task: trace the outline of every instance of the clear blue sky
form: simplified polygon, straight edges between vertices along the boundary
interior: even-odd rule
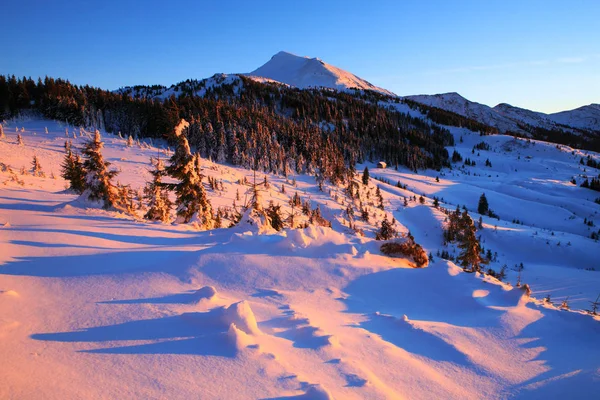
[[[37,77],[46,75],[66,78],[77,84],[88,84],[112,90],[125,85],[158,83],[167,85],[189,78],[205,78],[217,72],[250,72],[264,63],[279,50],[320,58],[400,95],[437,93],[455,91],[472,100],[493,106],[501,102],[546,112],[558,111],[600,101],[600,1],[511,0],[435,1],[201,1],[107,1],[20,0],[2,2],[0,23],[0,74]]]

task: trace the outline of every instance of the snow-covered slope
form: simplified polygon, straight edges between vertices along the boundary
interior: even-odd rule
[[[364,90],[370,90],[379,92],[388,95],[395,96],[393,93],[385,89],[375,86],[363,79],[351,73],[326,63],[318,58],[301,57],[287,52],[281,51],[273,56],[267,63],[247,75],[251,76],[267,78],[283,83],[300,88],[321,87],[331,88],[339,90],[343,90],[356,88]]]
[[[537,112],[510,105],[506,103],[501,103],[492,108],[492,110],[505,117],[517,123],[529,125],[536,127],[541,127],[547,129],[552,129],[557,128],[556,122],[551,119],[549,115],[539,112]]]
[[[431,95],[422,95],[406,96],[405,98],[412,101],[434,107],[446,110],[466,117],[496,128],[503,132],[507,131],[522,132],[515,121],[497,112],[489,106],[471,101],[454,92],[441,94]]]
[[[546,114],[517,107],[504,103],[499,104],[493,108],[486,105],[470,101],[455,92],[442,94],[405,96],[404,98],[423,104],[446,110],[466,117],[487,125],[498,128],[501,133],[507,131],[524,133],[520,126],[527,125],[549,129],[565,129],[569,132],[571,128],[582,129],[598,133],[600,132],[600,105],[593,104],[576,109],[552,114]]]
[[[208,91],[223,85],[231,85],[235,87],[236,93],[242,85],[242,81],[239,76],[232,74],[223,74],[219,73],[205,79],[199,80],[188,80],[172,85],[169,87],[159,85],[147,86],[140,85],[136,86],[127,86],[116,90],[115,92],[123,94],[129,95],[135,98],[150,98],[163,100],[173,96],[178,97],[183,94],[198,96],[203,97]]]
[[[265,232],[250,224],[201,232],[188,225],[149,223],[129,215],[90,208],[65,190],[65,181],[58,177],[67,133],[78,149],[90,138],[90,132],[44,120],[24,120],[5,123],[6,138],[0,142],[0,399],[202,398],[207,399],[538,399],[561,398],[595,399],[600,389],[600,318],[583,313],[600,289],[600,275],[597,264],[600,245],[588,237],[600,224],[599,206],[593,201],[600,193],[571,184],[569,179],[599,172],[579,164],[580,157],[600,158],[598,154],[500,135],[485,136],[453,127],[458,152],[476,161],[476,166],[415,173],[407,170],[376,169],[372,164],[370,184],[359,186],[363,206],[369,208],[370,223],[355,221],[366,236],[355,235],[348,229],[344,211],[353,204],[342,188],[325,183],[321,192],[313,176],[285,177],[259,173],[271,185],[262,192],[263,201],[279,203],[286,214],[291,212],[288,202],[296,191],[332,221],[332,228],[317,227]],[[443,243],[442,229],[446,215],[431,204],[435,195],[446,209],[465,205],[473,214],[482,191],[500,220],[483,216],[482,245],[498,256],[488,267],[498,271],[507,264],[507,284],[484,275],[464,273],[455,263],[437,256],[438,251],[456,251]],[[137,189],[150,179],[149,157],[173,154],[162,142],[143,141],[128,148],[121,137],[104,133],[104,158],[120,171],[116,179]],[[384,257],[372,236],[383,215],[396,218],[400,232],[410,232],[434,258],[427,268],[413,268],[409,259]],[[250,191],[243,178],[252,180],[252,171],[202,160],[203,174],[223,182],[220,190],[206,189],[214,207],[231,207],[237,197],[239,206]],[[513,265],[524,262],[523,281],[531,285],[533,298],[512,285],[518,277]],[[38,157],[46,177],[35,177],[28,173],[33,155]],[[539,300],[550,294],[555,305],[568,298],[572,312]],[[380,187],[386,211],[374,207],[376,184]],[[491,149],[471,152],[483,140]],[[402,200],[423,195],[425,202]],[[22,134],[24,145],[17,144],[17,133]]]
[[[576,109],[550,114],[547,116],[558,123],[569,126],[600,132],[600,104],[592,104],[583,106]]]

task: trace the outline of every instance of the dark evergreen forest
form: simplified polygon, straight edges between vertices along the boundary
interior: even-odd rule
[[[34,110],[44,117],[90,128],[102,128],[109,132],[144,138],[170,138],[170,133],[182,117],[189,121],[188,140],[200,155],[221,162],[283,174],[293,171],[313,173],[336,182],[341,181],[357,162],[383,160],[392,166],[403,165],[413,170],[428,168],[438,169],[449,164],[446,146],[453,144],[453,137],[447,130],[419,119],[378,106],[378,93],[349,93],[323,89],[301,90],[280,85],[259,83],[243,76],[227,80],[225,75],[216,75],[208,80],[199,81],[189,80],[175,86],[169,92],[162,86],[138,87],[112,92],[88,86],[77,86],[65,80],[47,77],[43,80],[0,76],[0,119],[8,119],[26,110]],[[195,95],[202,90],[202,96]]]

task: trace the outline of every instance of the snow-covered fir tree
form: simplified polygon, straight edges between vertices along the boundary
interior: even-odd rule
[[[83,168],[83,162],[80,155],[73,153],[71,141],[67,140],[65,143],[65,156],[61,165],[61,175],[69,184],[69,189],[74,191],[76,193],[81,194],[85,189],[85,171]]]
[[[83,166],[86,172],[84,197],[93,201],[98,201],[102,202],[104,208],[112,208],[119,205],[119,193],[117,189],[111,181],[118,173],[116,170],[109,170],[110,163],[105,161],[102,154],[103,143],[99,131],[95,131],[94,138],[85,145],[82,151],[84,159]]]
[[[18,134],[17,137],[17,145],[21,146],[25,145],[24,144],[21,134]]]
[[[132,147],[134,143],[133,140],[132,136],[130,135],[129,134],[126,144],[127,147]]]
[[[0,139],[4,139],[5,137],[4,129],[2,124],[0,124]]]
[[[479,273],[481,264],[486,264],[488,261],[481,256],[481,246],[476,236],[476,229],[472,220],[465,210],[461,219],[462,225],[462,237],[458,246],[461,250],[458,259],[465,270],[472,272],[478,271]]]
[[[33,176],[40,177],[45,177],[45,173],[43,171],[40,163],[38,158],[35,154],[33,157],[32,164],[31,172]]]
[[[211,229],[214,225],[214,218],[211,204],[202,183],[202,176],[200,172],[200,159],[198,154],[192,155],[188,141],[184,132],[190,124],[182,119],[175,129],[174,134],[177,143],[175,151],[173,155],[170,159],[170,164],[166,169],[167,174],[179,182],[167,186],[174,191],[176,196],[176,223],[187,223],[194,220],[200,229]]]
[[[387,214],[385,214],[383,219],[381,223],[380,229],[376,233],[376,240],[388,240],[397,237],[398,235],[397,231],[394,226],[395,221],[390,222],[387,218]]]
[[[124,185],[119,183],[115,186],[118,194],[117,200],[118,208],[128,214],[132,215],[136,215],[135,211],[137,207],[134,201],[134,191],[132,190],[130,185]]]
[[[148,208],[144,218],[156,221],[169,222],[170,218],[170,211],[172,204],[168,197],[168,193],[165,189],[162,181],[166,173],[163,162],[159,157],[155,160],[151,160],[155,168],[150,172],[153,177],[152,181],[147,183],[144,189],[144,197],[147,201]]]

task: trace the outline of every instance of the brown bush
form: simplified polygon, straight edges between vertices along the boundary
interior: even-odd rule
[[[428,256],[424,249],[410,237],[407,237],[404,241],[400,242],[397,241],[385,243],[381,245],[380,249],[382,253],[391,257],[403,256],[406,257],[411,258],[419,269],[428,265]]]

